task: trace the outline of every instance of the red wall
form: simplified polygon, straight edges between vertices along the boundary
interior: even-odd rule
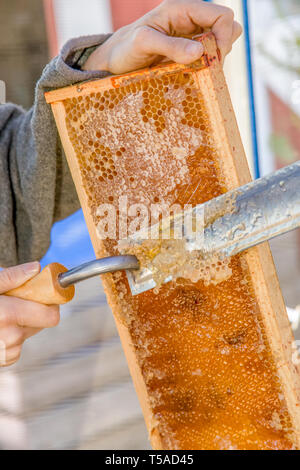
[[[275,94],[269,89],[268,91],[271,110],[272,128],[274,134],[281,137],[285,137],[295,152],[295,154],[300,155],[300,118],[292,111],[290,107],[286,104]],[[284,160],[278,155],[276,155],[276,168],[280,168],[289,164],[294,162]]]
[[[45,20],[48,40],[49,53],[49,57],[50,59],[56,56],[59,52],[58,42],[57,38],[56,21],[54,13],[53,2],[53,0],[43,0],[45,16]]]
[[[125,25],[134,21],[158,5],[163,1],[161,0],[110,0],[111,4],[113,22],[113,26],[115,30]]]

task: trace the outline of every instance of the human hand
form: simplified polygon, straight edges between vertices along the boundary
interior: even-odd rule
[[[164,0],[160,5],[135,22],[120,29],[115,33],[103,44],[96,49],[89,57],[82,69],[87,70],[101,70],[108,71],[114,74],[122,74],[158,63],[165,57],[178,63],[189,64],[199,59],[203,53],[203,47],[201,43],[176,36],[200,34],[204,28],[210,28],[215,35],[222,59],[230,52],[233,44],[242,33],[242,26],[234,20],[234,14],[232,10],[226,7],[205,2],[201,0]]]
[[[37,303],[3,295],[0,296],[0,366],[8,366],[18,361],[20,357],[22,345],[25,340],[41,331],[44,328],[54,327],[59,323],[60,315],[58,306],[46,306]],[[2,294],[22,285],[40,272],[40,264],[36,262],[26,264],[17,266],[0,271],[0,294]]]

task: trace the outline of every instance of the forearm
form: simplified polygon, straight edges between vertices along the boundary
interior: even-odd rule
[[[79,204],[70,173],[63,153],[50,107],[45,103],[44,92],[81,81],[106,76],[107,72],[95,71],[81,71],[77,63],[83,62],[88,55],[85,49],[102,43],[108,36],[101,35],[75,39],[66,44],[59,55],[47,65],[36,87],[34,107],[27,112],[16,106],[9,104],[0,106],[0,185],[1,189],[0,208],[0,266],[6,266],[41,258],[49,246],[51,228],[54,222],[67,216],[79,208]]]

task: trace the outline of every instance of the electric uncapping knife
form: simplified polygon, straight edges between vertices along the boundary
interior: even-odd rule
[[[164,219],[164,226],[168,221],[171,226],[180,223],[182,227],[182,233],[185,244],[185,249],[191,252],[198,250],[207,256],[211,253],[216,253],[221,257],[230,257],[256,245],[292,230],[300,226],[300,161],[272,174],[229,192],[191,209],[192,218],[196,218],[198,214],[204,214],[203,236],[199,237],[187,232],[182,217],[175,217],[168,220]],[[126,270],[127,276],[132,294],[136,295],[156,287],[151,267],[140,269],[139,262],[135,256],[129,255],[123,255],[95,260],[68,271],[62,265],[55,263],[48,265],[43,271],[23,285],[5,294],[46,304],[64,304],[74,297],[74,284],[97,275],[115,271]],[[141,245],[147,238],[143,230],[127,240],[132,245]],[[170,281],[173,277],[166,275],[165,283]]]

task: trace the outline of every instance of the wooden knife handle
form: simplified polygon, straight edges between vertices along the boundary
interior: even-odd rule
[[[20,286],[5,293],[5,295],[16,297],[22,299],[36,302],[47,305],[59,305],[67,303],[74,297],[75,291],[74,285],[66,288],[61,287],[58,281],[58,275],[68,270],[62,265],[58,263],[52,263],[47,266],[38,274],[21,286]]]

